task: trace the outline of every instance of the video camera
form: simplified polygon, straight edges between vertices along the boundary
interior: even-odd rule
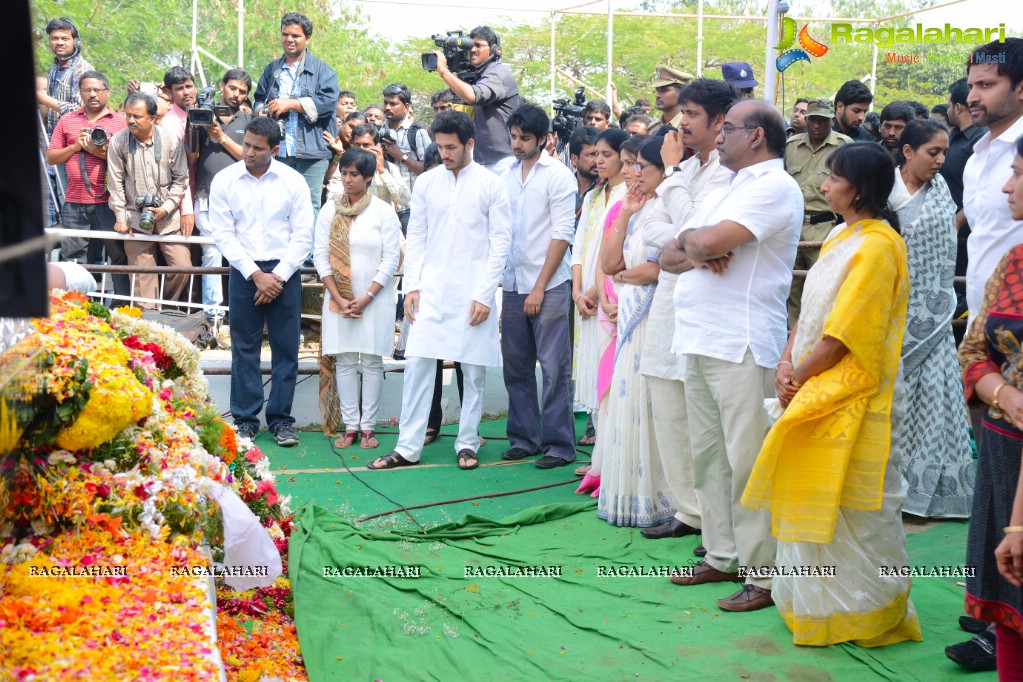
[[[206,127],[213,125],[216,117],[229,117],[232,112],[231,107],[223,104],[215,104],[216,89],[212,87],[207,87],[198,93],[195,106],[189,108],[187,112],[187,121],[192,125]]]
[[[431,36],[436,46],[440,48],[448,63],[448,67],[456,76],[460,80],[470,85],[475,83],[479,77],[478,70],[471,65],[469,53],[473,45],[473,39],[460,30],[450,31],[445,34],[436,34]],[[435,53],[422,53],[421,58],[423,69],[432,72],[437,70],[437,58]]]
[[[587,102],[584,87],[579,87],[574,92],[574,100],[570,103],[569,98],[561,98],[553,100],[553,108],[556,114],[552,121],[552,131],[557,134],[559,140],[567,140],[577,127],[584,117],[584,113]]]

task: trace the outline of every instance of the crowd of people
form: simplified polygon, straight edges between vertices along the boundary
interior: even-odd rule
[[[900,516],[969,519],[966,629],[977,637],[948,649],[949,657],[972,669],[998,668],[1005,680],[1023,669],[1023,378],[1018,330],[1023,289],[1023,39],[979,46],[970,59],[941,106],[893,100],[871,122],[872,93],[859,80],[848,81],[833,95],[797,99],[788,121],[773,104],[752,98],[758,84],[748,63],[726,63],[719,81],[660,65],[653,82],[655,119],[648,99],[630,107],[591,101],[569,139],[557,140],[544,109],[523,101],[491,28],[473,29],[469,57],[477,77],[466,83],[438,54],[437,74],[445,87],[431,96],[434,119],[428,128],[416,119],[409,87],[394,82],[381,90],[382,104],[361,109],[329,65],[307,50],[314,28],[303,15],[288,12],[281,21],[282,56],[266,66],[256,85],[240,68],[225,72],[212,123],[187,122],[197,94],[191,73],[170,68],[155,96],[135,81],[119,114],[108,105],[110,83],[84,60],[76,26],[65,18],[47,26],[55,61],[38,101],[47,108],[48,161],[67,177],[61,220],[66,227],[214,237],[202,251],[203,265],[230,264],[228,300],[233,345],[231,411],[240,434],[255,436],[262,404],[259,353],[265,326],[272,351],[272,383],[265,420],[280,446],[297,444],[291,413],[297,367],[302,265],[310,257],[324,286],[320,399],[325,431],[337,433],[336,447],[378,448],[374,430],[386,355],[406,360],[397,447],[367,466],[376,470],[415,465],[438,432],[441,363],[455,360],[462,403],[454,451],[459,469],[477,468],[486,367],[502,366],[509,399],[507,461],[533,457],[544,470],[573,463],[578,445],[594,446],[577,492],[598,498],[597,515],[612,525],[640,527],[648,540],[701,535],[695,567],[670,577],[676,584],[743,583],[716,603],[725,611],[744,612],[776,605],[798,644],[821,645],[850,641],[869,647],[922,638],[906,574],[877,575],[880,567],[909,566]],[[62,259],[144,265],[156,262],[154,242],[66,240]],[[223,309],[218,276],[202,286],[202,304],[213,318]],[[191,263],[186,244],[159,244],[168,265]],[[143,305],[157,302],[155,275],[135,282]],[[163,299],[184,295],[185,279],[167,276]],[[574,410],[589,413],[588,430],[576,441]],[[967,315],[967,331],[958,350],[952,320]],[[841,580],[804,573],[831,565]],[[115,293],[127,293],[127,278],[113,278]]]

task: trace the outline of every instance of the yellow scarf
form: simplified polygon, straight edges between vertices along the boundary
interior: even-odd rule
[[[772,509],[772,533],[778,540],[831,543],[840,507],[874,511],[881,506],[884,474],[890,449],[892,396],[898,368],[908,300],[909,277],[905,242],[883,221],[871,219],[851,225],[825,243],[817,266],[835,269],[821,272],[838,279],[837,294],[823,324],[822,334],[840,340],[850,351],[834,366],[807,381],[766,437],[741,501],[749,509]],[[855,248],[846,256],[827,258],[832,251],[839,253],[848,239]]]

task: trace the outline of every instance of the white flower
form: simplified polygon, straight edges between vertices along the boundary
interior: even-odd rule
[[[57,450],[50,454],[47,460],[49,465],[54,466],[61,462],[71,464],[75,464],[77,460],[73,454],[66,450]]]
[[[32,558],[38,554],[38,550],[30,543],[22,543],[17,545],[11,544],[5,545],[0,551],[0,563],[15,564],[24,562]]]

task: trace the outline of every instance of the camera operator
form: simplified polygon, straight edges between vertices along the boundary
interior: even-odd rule
[[[488,26],[480,26],[472,30],[469,35],[473,42],[469,60],[479,77],[471,86],[448,69],[447,59],[441,52],[437,53],[437,72],[454,95],[473,107],[473,121],[475,133],[474,161],[499,175],[510,167],[513,160],[510,135],[506,127],[506,121],[511,112],[519,106],[518,85],[512,73],[500,60],[500,43],[498,35]]]
[[[209,220],[209,192],[214,176],[225,168],[242,159],[242,144],[247,126],[253,115],[240,109],[253,85],[248,73],[241,69],[231,69],[222,76],[220,104],[230,110],[229,116],[215,108],[213,124],[206,126],[193,125],[193,143],[186,153],[190,171],[196,185],[194,213],[195,217],[195,226],[203,236],[212,236]],[[202,280],[202,301],[208,321],[216,325],[222,320],[223,312],[214,308],[223,304],[222,275],[203,275]],[[202,244],[202,267],[219,267],[222,263],[222,256],[215,244]]]
[[[127,127],[110,140],[108,150],[110,205],[115,217],[114,230],[127,235],[139,231],[163,235],[181,235],[179,208],[187,188],[188,178],[187,161],[182,143],[176,136],[155,125],[157,106],[154,96],[134,93],[128,96],[123,109]],[[169,267],[186,267],[191,265],[188,246],[182,243],[174,243],[126,240],[124,245],[129,265],[155,266],[157,243]],[[157,274],[136,275],[134,295],[148,300],[136,302],[140,307],[154,308],[158,290]],[[166,299],[178,301],[187,283],[187,275],[166,275],[164,291]]]
[[[311,54],[307,49],[314,28],[308,17],[295,12],[289,12],[283,15],[281,22],[281,41],[284,54],[266,66],[255,90],[255,111],[261,116],[269,116],[281,125],[283,135],[276,159],[305,176],[315,216],[321,204],[321,190],[326,171],[333,153],[323,135],[325,131],[337,136],[336,108],[340,97],[337,73],[322,60]]]
[[[105,181],[109,138],[125,128],[125,120],[107,105],[110,87],[106,77],[98,71],[85,71],[79,82],[79,91],[84,99],[82,108],[62,116],[58,122],[51,138],[46,158],[47,163],[53,165],[67,164],[68,183],[62,217],[63,226],[72,229],[112,231],[114,224],[114,215],[107,205],[109,197]],[[105,245],[112,264],[123,265],[127,263],[122,244],[114,240],[107,242],[97,239],[67,238],[61,244],[61,259],[102,265]],[[113,280],[116,294],[128,295],[128,279],[126,275],[116,275]]]
[[[392,83],[384,88],[382,94],[384,98],[384,111],[387,127],[380,130],[380,140],[384,153],[397,164],[410,189],[414,189],[415,180],[423,170],[423,162],[426,148],[430,143],[429,135],[425,127],[414,121],[411,103],[411,90],[404,84]],[[403,228],[407,226],[407,214],[402,220]]]

